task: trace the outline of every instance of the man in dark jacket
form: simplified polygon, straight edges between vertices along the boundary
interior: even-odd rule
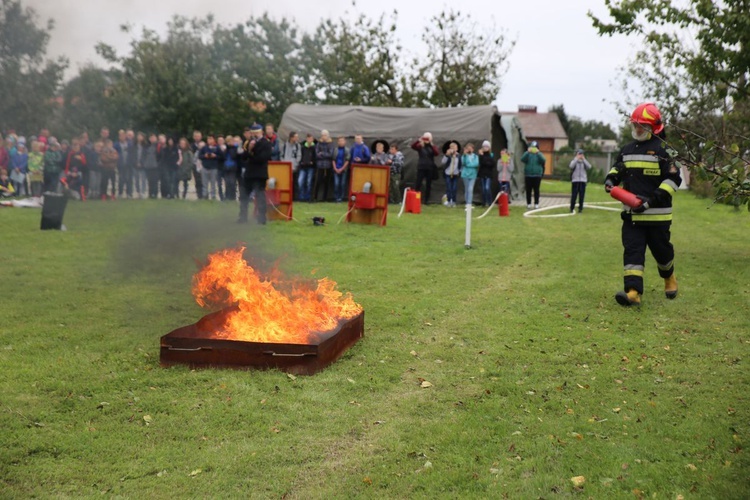
[[[238,149],[239,171],[241,177],[240,209],[238,223],[246,223],[248,219],[248,209],[250,193],[254,193],[257,206],[257,222],[265,225],[267,208],[265,190],[268,177],[268,164],[272,154],[272,145],[264,135],[262,125],[254,124],[250,127],[251,137]]]
[[[215,138],[211,133],[207,137],[207,144],[200,150],[199,155],[202,165],[202,176],[203,190],[202,199],[208,199],[209,195],[212,200],[216,200],[216,194],[218,178],[218,171],[220,164],[224,162],[223,153],[216,142]]]
[[[428,205],[431,192],[431,184],[436,171],[435,158],[439,155],[439,151],[436,146],[432,143],[432,134],[426,131],[421,138],[414,142],[411,146],[418,154],[417,176],[415,186],[415,191],[421,191],[422,180],[426,183],[424,195],[421,200]]]

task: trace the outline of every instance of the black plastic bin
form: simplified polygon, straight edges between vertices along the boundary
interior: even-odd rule
[[[53,229],[60,230],[62,227],[63,216],[67,203],[67,198],[62,194],[48,192],[44,192],[44,201],[42,209],[41,228],[42,230]]]

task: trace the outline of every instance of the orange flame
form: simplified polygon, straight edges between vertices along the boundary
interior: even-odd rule
[[[237,309],[227,315],[223,331],[214,333],[219,338],[257,342],[306,344],[312,342],[318,335],[335,329],[341,320],[353,318],[362,311],[361,306],[354,302],[350,294],[343,294],[336,290],[336,283],[326,277],[309,283],[284,279],[278,271],[272,272],[270,276],[263,277],[242,258],[245,247],[226,249],[209,255],[208,264],[193,277],[193,294],[197,303],[202,307],[224,307],[236,305]]]

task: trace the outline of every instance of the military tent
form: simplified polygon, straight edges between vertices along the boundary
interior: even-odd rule
[[[523,190],[523,170],[518,160],[526,147],[526,142],[518,120],[515,116],[501,116],[494,106],[472,106],[434,109],[327,105],[314,105],[292,104],[284,113],[279,128],[279,134],[283,141],[293,131],[298,132],[302,141],[308,132],[318,138],[322,129],[328,130],[332,138],[343,136],[349,139],[360,133],[368,146],[378,139],[397,144],[406,157],[403,187],[413,187],[416,176],[417,154],[409,146],[426,132],[432,132],[434,144],[440,149],[445,142],[455,140],[464,145],[471,141],[478,149],[484,140],[490,140],[495,158],[499,157],[500,150],[506,147],[514,154],[516,166],[511,190],[515,199]],[[438,201],[444,192],[444,181],[441,174],[438,180],[433,182],[432,201]],[[497,179],[493,184],[497,190]],[[463,190],[459,188],[460,199]]]

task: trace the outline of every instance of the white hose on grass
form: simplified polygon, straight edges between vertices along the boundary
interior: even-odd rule
[[[403,194],[402,204],[401,202],[401,208],[397,218],[400,218],[404,212],[406,199],[406,195],[410,188],[406,187]]]
[[[492,210],[496,203],[499,198],[504,191],[500,191],[496,196],[495,198],[487,210],[481,215],[475,218],[477,219],[481,219],[484,217]]]
[[[554,205],[531,210],[525,212],[523,217],[538,218],[552,218],[573,216],[577,214],[573,212],[558,214],[538,215],[539,213],[550,210],[561,208],[569,208],[569,204],[557,204],[559,205]],[[605,205],[616,204],[621,205],[621,202],[597,202],[595,203],[584,203],[584,208],[596,209],[610,211],[620,212],[621,208],[614,208],[600,205]]]
[[[337,223],[338,224],[340,224],[345,217],[346,217],[356,208],[355,205],[352,205],[351,209],[350,209],[345,213],[341,216]]]

